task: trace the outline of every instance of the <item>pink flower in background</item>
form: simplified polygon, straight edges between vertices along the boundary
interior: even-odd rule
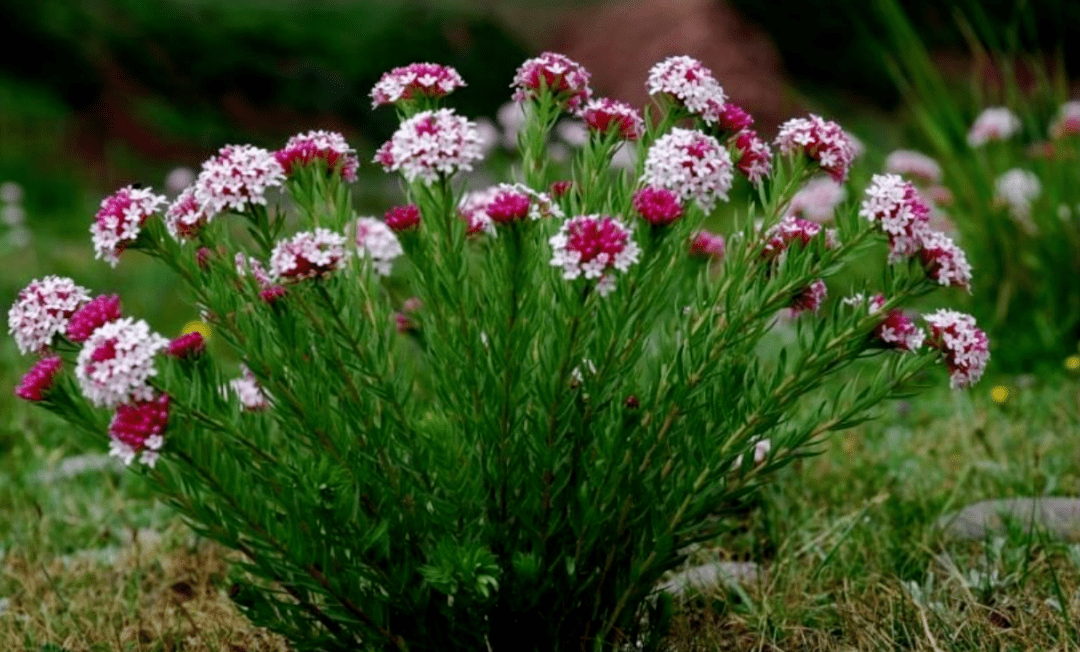
[[[550,196],[556,199],[560,199],[573,188],[573,181],[569,180],[560,180],[552,183],[550,189]]]
[[[54,336],[65,332],[71,315],[90,298],[87,290],[68,278],[51,275],[32,281],[20,291],[8,314],[8,331],[14,338],[20,353],[44,353],[52,343]]]
[[[384,215],[384,221],[389,228],[397,233],[409,230],[419,226],[421,219],[421,214],[418,206],[409,203],[408,205],[396,206],[388,210]]]
[[[114,267],[118,264],[120,254],[137,239],[143,225],[167,200],[164,196],[154,194],[150,189],[126,186],[102,201],[90,230],[95,251],[95,258],[104,260]]]
[[[614,218],[602,215],[585,215],[571,218],[564,222],[558,233],[551,237],[549,241],[553,249],[551,265],[563,268],[563,279],[572,280],[582,277],[589,279],[601,279],[597,288],[601,295],[606,295],[614,289],[613,269],[625,273],[633,263],[637,263],[641,250],[633,239],[631,230]]]
[[[971,268],[962,249],[957,246],[952,239],[943,233],[927,230],[922,237],[922,248],[920,252],[920,258],[928,277],[942,285],[959,287],[970,291],[971,283]]]
[[[789,307],[795,315],[805,312],[816,312],[821,306],[827,297],[827,287],[822,279],[817,279],[795,297]]]
[[[939,184],[942,177],[942,170],[940,164],[933,158],[920,152],[911,150],[895,150],[886,157],[885,164],[885,172],[910,177],[929,184]]]
[[[183,166],[175,168],[169,172],[166,178],[165,184],[167,192],[175,195],[180,193],[194,183],[196,179],[196,172],[190,168]]]
[[[890,245],[889,263],[895,263],[918,252],[922,246],[923,234],[928,230],[927,226],[930,216],[930,208],[912,183],[895,174],[873,175],[871,186],[867,190],[859,214],[879,226],[889,239]]]
[[[582,117],[589,130],[599,134],[606,134],[611,130],[617,130],[619,138],[623,140],[632,141],[639,139],[644,132],[644,122],[638,110],[629,104],[624,102],[607,98],[591,100],[585,107],[582,113]]]
[[[195,184],[194,196],[202,213],[206,215],[208,221],[224,211],[242,212],[250,205],[267,205],[266,193],[269,189],[281,186],[285,179],[285,171],[271,151],[249,145],[228,145],[219,149],[217,155],[204,162]]]
[[[693,255],[712,258],[723,258],[726,250],[725,238],[721,235],[702,230],[696,233],[691,240],[690,249],[690,254]]]
[[[980,147],[989,142],[1006,140],[1019,133],[1022,127],[1021,121],[1012,111],[1004,107],[993,107],[986,109],[978,116],[967,134],[967,142],[972,147]]]
[[[825,120],[818,116],[812,114],[807,118],[798,118],[787,121],[781,127],[775,142],[776,146],[785,154],[803,153],[809,158],[814,161],[837,182],[844,182],[855,156],[855,150],[849,137],[839,124]]]
[[[375,218],[367,217],[361,217],[356,222],[356,235],[355,240],[360,256],[371,260],[374,271],[379,275],[385,276],[390,274],[393,261],[404,253],[402,246],[391,228],[385,223]]]
[[[727,99],[722,87],[717,81],[710,70],[699,61],[689,56],[672,56],[654,65],[650,70],[646,85],[649,94],[665,96],[695,115],[699,116],[706,124],[713,125],[720,121]]]
[[[136,321],[132,318],[123,318],[102,325],[87,339],[77,358],[76,377],[84,395],[93,405],[111,407],[134,400],[150,400],[153,393],[148,379],[158,374],[153,358],[169,345],[167,339],[151,331],[145,321]]]
[[[166,351],[168,355],[178,359],[189,359],[197,357],[201,355],[205,352],[206,346],[205,340],[201,333],[194,331],[182,335],[175,339],[169,342]]]
[[[827,222],[833,219],[836,207],[846,199],[847,193],[845,187],[827,176],[818,176],[810,180],[794,195],[788,208],[787,214],[802,218],[819,223]]]
[[[318,228],[313,231],[296,233],[292,239],[279,241],[272,252],[270,260],[270,272],[272,277],[280,280],[297,281],[326,275],[340,268],[347,259],[344,236],[324,228]]]
[[[676,127],[659,139],[650,147],[644,166],[642,181],[645,185],[663,188],[673,191],[685,202],[694,201],[706,213],[710,213],[718,200],[726,200],[733,181],[733,167],[729,152],[715,138],[699,131],[683,129]]]
[[[592,91],[589,85],[590,75],[582,65],[561,54],[550,52],[544,52],[538,57],[527,60],[518,68],[511,86],[514,90],[513,100],[519,103],[539,98],[543,92],[551,93],[559,104],[568,111],[577,113],[591,97]]]
[[[168,208],[165,213],[164,220],[167,230],[175,240],[193,239],[209,221],[210,217],[201,207],[196,197],[196,190],[194,186],[184,189]]]
[[[950,374],[950,384],[953,390],[972,385],[980,379],[990,358],[988,338],[984,332],[977,327],[975,319],[970,315],[947,309],[942,309],[923,317],[930,328],[928,344],[941,352]]]
[[[109,426],[110,444],[110,455],[120,459],[128,466],[141,454],[140,461],[150,467],[154,466],[164,442],[163,434],[168,423],[170,399],[168,395],[162,394],[155,397],[130,404],[119,405]]]
[[[430,186],[439,176],[450,176],[459,171],[470,171],[473,164],[482,158],[481,140],[475,124],[449,109],[440,109],[435,111],[423,111],[404,121],[389,141],[383,144],[377,152],[374,161],[382,165],[386,172],[399,172],[410,182],[420,180]]]
[[[656,226],[664,226],[669,225],[683,216],[683,209],[678,197],[672,191],[662,188],[645,187],[634,194],[632,202],[635,210],[648,222]]]
[[[273,154],[286,175],[290,175],[298,168],[312,164],[316,160],[324,160],[329,172],[337,171],[343,179],[349,182],[356,181],[359,162],[353,149],[349,147],[341,133],[317,130],[292,136],[287,142],[284,148]]]
[[[254,375],[246,366],[241,365],[241,376],[229,382],[230,387],[236,395],[244,410],[251,411],[260,411],[269,408],[269,403],[266,396]]]
[[[719,116],[718,127],[724,131],[735,133],[749,129],[754,123],[753,117],[741,107],[729,102],[724,104]]]
[[[772,151],[764,141],[760,139],[754,130],[746,129],[736,134],[733,140],[735,148],[739,154],[739,158],[736,164],[736,168],[749,179],[751,183],[757,183],[772,173]]]
[[[466,85],[459,73],[452,67],[431,63],[414,63],[407,66],[395,68],[384,74],[371,90],[372,105],[373,109],[383,105],[412,101],[422,98],[441,98]]]
[[[199,269],[205,271],[209,269],[209,262],[213,252],[208,247],[201,247],[196,251],[195,256],[196,264]]]
[[[25,400],[34,402],[43,400],[53,384],[56,375],[62,367],[62,359],[58,356],[49,356],[38,361],[24,376],[15,391],[15,395]]]
[[[85,304],[72,314],[66,328],[66,333],[69,340],[76,343],[85,342],[93,333],[98,328],[121,317],[120,304],[120,299],[118,295],[101,295]]]
[[[1049,136],[1055,140],[1070,136],[1080,135],[1080,101],[1073,100],[1066,102],[1060,106],[1058,112],[1049,127]]]

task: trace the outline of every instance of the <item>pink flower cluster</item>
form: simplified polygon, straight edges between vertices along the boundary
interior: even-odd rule
[[[897,309],[891,309],[886,313],[885,318],[874,328],[874,336],[888,347],[910,352],[914,352],[922,347],[926,336],[925,331],[916,327],[914,321],[902,311]],[[886,301],[882,295],[877,295],[869,301],[869,313],[875,313],[881,310]]]
[[[164,196],[154,194],[150,189],[127,186],[103,200],[90,229],[96,258],[104,260],[114,267],[118,264],[120,254],[131,244],[135,242],[143,225],[167,201]]]
[[[1080,135],[1080,101],[1073,100],[1065,103],[1060,106],[1058,112],[1049,127],[1049,136],[1055,140],[1070,136]]]
[[[564,213],[548,194],[536,191],[522,184],[499,184],[485,189],[468,193],[463,197],[459,205],[459,214],[467,223],[467,234],[474,235],[484,231],[494,236],[496,224],[504,224],[523,219],[537,220],[552,217],[562,218]]]
[[[209,221],[211,217],[201,206],[196,196],[196,186],[190,186],[182,191],[165,212],[164,222],[169,233],[175,240],[194,239],[201,230]]]
[[[73,313],[66,327],[66,333],[69,340],[76,343],[83,343],[100,327],[121,317],[120,300],[118,295],[101,295],[86,303]]]
[[[821,225],[789,214],[765,233],[766,243],[762,251],[762,257],[767,260],[775,260],[788,250],[791,244],[798,242],[803,247],[808,246],[812,239],[822,231]],[[831,244],[831,237],[826,233],[827,245]]]
[[[933,158],[917,151],[909,150],[895,150],[886,157],[885,164],[885,171],[889,173],[908,176],[930,184],[936,184],[941,181],[942,171],[940,164]]]
[[[62,360],[59,356],[53,355],[39,360],[23,377],[20,384],[15,390],[15,395],[27,401],[42,401],[53,384],[56,375],[62,367]]]
[[[986,109],[976,118],[967,135],[967,142],[972,147],[979,147],[993,141],[1002,141],[1010,138],[1020,132],[1022,124],[1019,118],[1006,107],[992,107]]]
[[[148,381],[158,373],[153,358],[168,346],[168,340],[150,331],[148,324],[143,320],[136,321],[132,318],[123,318],[102,325],[87,339],[77,358],[76,376],[83,394],[94,405],[112,407],[133,401],[147,401],[153,399],[153,391]]]
[[[398,257],[404,253],[403,249],[393,230],[384,222],[375,218],[367,217],[361,217],[356,222],[356,231],[355,240],[359,255],[363,258],[369,259],[376,274],[385,276],[390,274],[393,262]]]
[[[724,112],[727,99],[723,89],[710,70],[699,61],[689,56],[672,56],[654,65],[649,72],[646,86],[649,94],[667,97],[693,114],[700,117],[706,124],[713,125],[721,121]]]
[[[794,195],[787,210],[788,214],[815,222],[822,223],[832,220],[837,206],[846,199],[847,192],[844,186],[827,176],[819,176],[811,179]]]
[[[354,151],[348,144],[340,133],[317,130],[292,136],[283,148],[273,154],[287,176],[291,175],[296,169],[310,165],[317,160],[324,161],[329,172],[336,172],[347,182],[356,182],[359,162]]]
[[[109,427],[110,443],[110,455],[117,457],[129,466],[141,452],[140,461],[150,467],[155,465],[164,442],[163,434],[168,422],[170,397],[163,394],[152,398],[118,406]]]
[[[551,265],[562,268],[564,280],[572,280],[582,277],[589,279],[599,279],[597,290],[603,297],[615,289],[613,270],[626,272],[632,264],[636,263],[640,254],[640,248],[634,240],[630,229],[617,219],[603,215],[584,215],[574,217],[565,221],[559,231],[549,241],[553,249]]]
[[[194,196],[199,212],[205,216],[203,223],[226,211],[241,213],[250,205],[267,205],[266,192],[271,188],[280,186],[285,181],[285,170],[272,152],[250,145],[227,145],[219,150],[217,155],[205,161],[194,185]],[[188,217],[184,221],[191,222],[194,218],[190,210],[182,213]]]
[[[345,237],[324,228],[318,228],[314,231],[297,233],[291,239],[279,241],[271,253],[270,262],[270,274],[278,280],[297,281],[326,275],[341,267],[347,259],[348,254],[345,249]]]
[[[384,215],[384,220],[387,226],[396,233],[404,232],[419,226],[421,219],[421,214],[418,206],[413,204],[392,207]]]
[[[827,287],[823,279],[817,279],[805,288],[797,295],[793,299],[789,307],[795,315],[805,312],[816,312],[824,302],[827,297]]]
[[[676,127],[655,142],[648,152],[641,181],[645,185],[669,189],[675,193],[685,202],[693,201],[706,213],[710,213],[718,200],[726,200],[733,181],[733,166],[729,152],[713,137],[699,131],[684,129]]]
[[[726,250],[726,243],[724,238],[721,234],[717,234],[704,230],[696,232],[691,240],[690,249],[690,254],[696,256],[708,258],[723,258]]]
[[[182,335],[175,339],[170,341],[166,349],[166,353],[170,356],[179,359],[192,359],[204,354],[206,347],[206,343],[204,338],[201,333],[194,331]]]
[[[573,113],[578,113],[592,96],[592,90],[589,85],[590,75],[582,65],[561,54],[550,52],[544,52],[538,57],[527,60],[517,69],[512,85],[514,89],[513,100],[520,103],[532,99],[538,99],[545,93],[550,93],[561,107]]]
[[[50,347],[55,336],[66,332],[70,317],[90,298],[87,290],[68,278],[50,275],[30,282],[20,293],[8,312],[8,331],[14,338],[17,346],[22,354],[33,353],[38,354],[43,353]]]
[[[735,149],[739,154],[739,158],[736,164],[736,168],[747,177],[750,182],[756,184],[772,173],[772,152],[767,143],[758,137],[756,131],[749,129],[744,129],[736,134],[732,139]]]
[[[458,115],[450,109],[441,109],[434,111],[423,111],[402,122],[392,138],[380,147],[373,159],[388,172],[399,172],[410,182],[420,180],[430,186],[440,176],[449,176],[459,171],[470,171],[474,162],[482,158],[482,144],[476,124]]]
[[[718,125],[721,130],[731,133],[737,133],[750,128],[754,123],[753,117],[741,107],[729,102],[723,106],[719,116]]]
[[[635,193],[632,200],[633,207],[646,221],[655,226],[666,226],[671,224],[683,215],[683,208],[677,195],[668,189],[663,188],[645,187]]]
[[[484,189],[466,193],[462,198],[458,207],[459,216],[467,223],[467,235],[476,235],[480,233],[486,233],[490,235],[496,235],[494,222],[487,213],[487,207],[491,202],[501,191],[499,186],[492,186]]]
[[[586,104],[582,112],[582,119],[589,130],[603,136],[611,131],[617,133],[619,139],[627,141],[636,141],[643,135],[645,127],[644,122],[639,112],[634,107],[627,103],[607,98],[593,99]]]
[[[811,114],[808,118],[798,118],[787,121],[781,127],[775,143],[782,153],[789,154],[802,153],[814,161],[837,182],[844,182],[855,156],[855,149],[847,133],[835,122],[827,121],[816,115]]]
[[[975,320],[972,316],[948,309],[942,309],[923,317],[931,329],[928,339],[929,345],[941,352],[950,374],[950,384],[953,390],[972,385],[980,379],[990,358],[988,338],[984,332],[977,328]]]
[[[420,98],[442,98],[458,88],[466,86],[464,80],[454,68],[432,63],[414,63],[407,66],[395,68],[384,74],[371,90],[372,109],[383,105],[414,101]]]

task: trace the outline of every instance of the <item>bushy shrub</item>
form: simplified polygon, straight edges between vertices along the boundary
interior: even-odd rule
[[[342,137],[321,131],[298,135],[277,152],[229,145],[205,164],[195,183],[159,216],[162,199],[149,189],[128,187],[105,199],[91,229],[97,256],[113,264],[139,249],[172,268],[213,333],[243,364],[238,372],[195,331],[170,341],[122,312],[117,296],[94,297],[70,279],[47,277],[27,285],[8,315],[19,350],[44,356],[15,391],[97,436],[107,432],[112,452],[148,478],[197,531],[243,553],[248,574],[231,593],[253,621],[283,633],[301,650],[543,650],[653,648],[662,634],[666,601],[654,594],[660,576],[684,562],[689,545],[723,534],[717,515],[830,433],[859,422],[933,365],[945,364],[956,388],[978,380],[988,357],[988,341],[969,316],[945,309],[923,317],[925,329],[899,307],[942,286],[969,284],[962,251],[927,226],[928,210],[911,185],[894,176],[876,177],[860,209],[839,216],[834,231],[789,214],[793,193],[818,170],[844,180],[855,151],[841,127],[814,115],[785,123],[771,150],[705,67],[686,56],[661,61],[650,73],[651,111],[593,97],[584,68],[559,54],[548,53],[523,63],[514,79],[515,98],[530,116],[519,135],[524,162],[517,180],[464,196],[459,179],[482,159],[484,145],[474,123],[440,103],[462,81],[452,69],[419,65],[393,70],[378,85],[375,103],[396,105],[401,126],[374,156],[379,166],[402,177],[407,204],[389,209],[384,220],[354,215],[349,189],[358,161]],[[553,179],[544,154],[548,130],[569,110],[590,129],[569,179]],[[827,305],[828,280],[856,254],[869,249],[889,258],[880,285]],[[706,215],[747,182],[759,199],[727,237],[699,230]],[[641,150],[633,175],[609,166],[614,149],[625,141]],[[767,350],[777,320],[794,321],[797,338],[779,350]],[[823,386],[857,363],[871,372],[847,377],[840,392]]]

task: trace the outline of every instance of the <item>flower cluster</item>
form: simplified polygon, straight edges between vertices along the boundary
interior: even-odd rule
[[[855,156],[855,149],[847,133],[835,122],[827,121],[816,115],[811,114],[808,118],[798,118],[787,121],[781,127],[775,143],[782,153],[787,154],[802,153],[814,161],[837,182],[844,182]]]
[[[953,286],[962,288],[970,291],[972,271],[963,250],[958,247],[950,237],[943,233],[934,231],[927,231],[921,235],[921,248],[919,252],[919,256],[929,278],[944,286]]]
[[[646,87],[650,95],[659,95],[667,97],[693,114],[698,116],[707,124],[712,125],[721,121],[727,99],[723,89],[710,70],[699,61],[689,56],[672,56],[653,66],[649,73]]]
[[[895,150],[886,157],[885,164],[885,172],[906,176],[931,184],[936,184],[941,181],[942,169],[939,163],[931,157],[918,151],[908,150]]]
[[[910,352],[914,352],[922,347],[926,336],[925,331],[916,327],[914,321],[902,311],[897,309],[891,309],[886,314],[884,318],[874,329],[874,336],[888,347]],[[869,309],[871,313],[879,312],[886,302],[882,295],[878,295],[869,300]]]
[[[596,288],[601,295],[606,295],[614,289],[614,279],[611,269],[626,272],[632,264],[636,263],[640,254],[640,248],[634,240],[630,229],[617,219],[602,215],[585,215],[574,217],[565,221],[559,231],[549,241],[553,249],[551,265],[563,268],[563,279],[572,280],[582,276],[587,279],[601,279]]]
[[[361,217],[356,222],[356,231],[355,240],[359,254],[371,260],[372,266],[376,274],[385,276],[390,274],[393,262],[396,258],[404,253],[401,245],[393,230],[385,223],[375,218],[367,217]]]
[[[645,187],[634,194],[632,202],[634,208],[646,221],[655,226],[664,226],[669,225],[681,217],[683,213],[683,208],[677,195],[671,191],[664,188]]]
[[[62,359],[58,356],[52,355],[40,360],[25,374],[15,391],[15,395],[27,401],[40,401],[44,399],[45,395],[52,386],[56,375],[62,367]]]
[[[846,188],[828,176],[820,176],[811,179],[793,196],[787,210],[787,214],[819,223],[823,223],[832,220],[837,206],[846,199],[847,193]]]
[[[433,111],[423,111],[404,121],[390,139],[379,148],[374,159],[388,172],[399,172],[410,182],[421,180],[427,185],[434,183],[440,175],[449,176],[459,171],[470,171],[474,162],[482,159],[481,140],[475,124],[450,109],[440,109]]]
[[[1012,111],[1004,107],[993,107],[985,109],[976,119],[967,135],[967,142],[972,147],[978,147],[992,141],[1006,140],[1019,133],[1022,127],[1021,121]]]
[[[359,163],[355,151],[351,149],[340,133],[316,130],[292,136],[283,148],[273,154],[286,175],[290,175],[297,169],[311,164],[317,160],[325,161],[328,172],[337,172],[345,181],[356,182]]]
[[[66,328],[66,334],[69,340],[76,343],[83,343],[100,327],[121,317],[119,295],[103,295],[95,298],[82,306],[72,314]]]
[[[176,240],[193,239],[209,221],[211,217],[202,207],[196,197],[196,188],[192,186],[184,189],[168,208],[165,213],[164,222],[169,234]]]
[[[1070,136],[1080,135],[1080,101],[1073,100],[1066,102],[1060,106],[1058,112],[1049,127],[1049,136],[1055,140]]]
[[[216,156],[204,162],[195,183],[194,195],[200,211],[206,216],[206,222],[224,211],[242,212],[250,205],[267,205],[266,192],[271,188],[280,186],[285,181],[285,170],[271,151],[249,145],[229,145],[221,148]]]
[[[691,255],[709,258],[723,258],[726,250],[726,242],[722,235],[709,232],[710,231],[700,230],[691,238],[690,251]]]
[[[241,365],[241,377],[231,380],[229,385],[239,400],[243,409],[250,411],[258,411],[268,409],[269,403],[266,396],[254,375],[246,366]]]
[[[291,239],[278,242],[270,256],[270,272],[273,277],[280,280],[297,281],[326,275],[338,269],[347,259],[344,236],[324,228],[318,228],[313,231],[296,233]]]
[[[118,264],[120,254],[131,244],[135,242],[146,220],[167,202],[164,196],[154,194],[150,189],[127,186],[103,200],[90,228],[96,258],[104,260],[114,267]]]
[[[499,186],[492,186],[484,189],[466,193],[459,202],[458,215],[467,223],[467,235],[476,235],[480,233],[486,233],[490,235],[496,235],[494,222],[487,213],[487,207],[501,191]]]
[[[421,215],[419,207],[413,204],[392,207],[384,215],[384,220],[387,226],[393,231],[398,233],[412,229],[419,226],[421,219]]]
[[[517,69],[512,86],[515,90],[513,97],[514,101],[519,103],[540,98],[543,93],[550,93],[563,108],[575,113],[579,112],[592,95],[592,91],[589,85],[590,75],[586,69],[578,63],[561,54],[550,52],[544,52],[538,57],[526,61]]]
[[[619,139],[629,141],[638,140],[644,132],[644,122],[638,111],[632,106],[624,102],[607,98],[593,99],[586,104],[582,112],[582,119],[590,131],[603,135],[611,131],[617,132]]]
[[[718,127],[722,130],[731,133],[736,133],[747,129],[753,125],[754,121],[753,117],[741,107],[729,102],[723,106],[719,116]]]
[[[758,137],[757,132],[748,128],[737,133],[732,139],[735,149],[739,154],[739,158],[736,164],[736,168],[747,177],[750,182],[755,184],[771,174],[772,168],[772,152],[767,143]]]
[[[452,67],[431,63],[414,63],[407,66],[395,68],[384,74],[371,90],[372,109],[383,105],[414,101],[420,98],[441,98],[466,85],[459,73]]]
[[[51,275],[31,282],[22,290],[8,312],[8,331],[14,338],[20,353],[42,353],[50,347],[54,336],[65,333],[70,317],[90,298],[87,290],[68,278]]]
[[[726,201],[733,181],[732,161],[729,152],[714,138],[700,131],[677,128],[673,128],[670,132],[656,141],[649,150],[644,166],[642,181],[644,185],[665,188],[675,193],[684,201],[694,201],[706,214],[712,211],[718,199]]]
[[[170,341],[166,349],[167,355],[179,359],[189,359],[198,357],[206,350],[206,343],[202,334],[196,330],[182,335],[175,339]]]
[[[779,258],[795,241],[805,247],[823,230],[819,224],[789,214],[765,233],[766,242],[762,251],[762,257],[769,261]],[[831,237],[827,233],[827,246],[831,241]]]
[[[153,398],[153,391],[148,381],[158,373],[153,358],[169,344],[167,339],[151,331],[147,323],[141,320],[136,321],[132,318],[123,318],[102,325],[87,339],[78,355],[75,373],[83,394],[93,405],[113,407],[133,401],[147,401]]]
[[[974,318],[969,315],[946,309],[942,309],[923,317],[930,328],[928,342],[930,346],[940,351],[949,370],[951,387],[957,389],[971,385],[978,381],[981,377],[990,358],[988,338],[982,330],[978,329]]]
[[[827,297],[827,287],[822,279],[817,279],[795,296],[789,307],[795,315],[805,312],[816,312],[824,302]]]
[[[163,433],[168,423],[170,399],[168,395],[163,394],[152,398],[118,406],[109,427],[110,443],[110,455],[117,457],[129,466],[141,454],[140,461],[150,467],[154,466],[164,442]]]
[[[867,190],[859,214],[878,225],[889,238],[890,246],[889,262],[893,263],[917,253],[922,246],[923,237],[928,230],[927,224],[930,216],[930,209],[913,185],[896,174],[873,175],[871,186]]]

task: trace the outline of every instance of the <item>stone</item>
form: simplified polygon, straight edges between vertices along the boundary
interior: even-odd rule
[[[1080,542],[1080,498],[1056,497],[1029,497],[982,501],[941,517],[937,522],[936,526],[951,538],[962,540],[983,539],[989,536],[1006,534],[1010,521],[1028,531],[1032,529],[1036,532],[1043,531],[1056,539],[1072,542]]]
[[[658,589],[675,597],[681,597],[691,593],[707,593],[731,584],[752,584],[759,581],[761,574],[758,564],[751,562],[713,562],[683,570],[659,585]]]

